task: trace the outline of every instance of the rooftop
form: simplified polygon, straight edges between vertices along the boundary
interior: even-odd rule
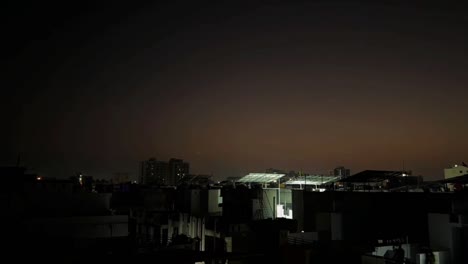
[[[243,177],[236,182],[253,183],[265,183],[274,182],[281,178],[285,176],[285,174],[275,173],[249,173],[249,174]]]
[[[304,184],[317,185],[325,184],[338,181],[341,177],[339,176],[332,176],[312,175],[307,175],[309,176],[298,177],[290,180],[285,183],[287,185],[300,185]]]
[[[407,176],[407,173],[404,171],[393,171],[373,170],[365,170],[341,180],[341,182],[356,182],[360,183],[365,182],[380,182],[385,180],[394,178],[400,176]]]

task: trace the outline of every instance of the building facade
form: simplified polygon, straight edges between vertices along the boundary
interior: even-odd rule
[[[151,158],[141,163],[140,170],[140,177],[139,181],[141,184],[158,185],[169,185],[173,186],[177,185],[182,178],[189,174],[189,163],[185,162],[181,159],[170,159],[169,162],[156,160],[155,158]]]
[[[184,177],[189,174],[189,162],[185,162],[181,159],[177,159],[173,158],[169,160],[169,177],[167,183],[169,185],[177,185],[180,181]]]
[[[149,160],[141,162],[140,173],[140,178],[139,182],[142,184],[159,185],[166,185],[169,177],[169,166],[167,162],[163,161],[159,161],[154,158],[147,159]]]
[[[347,177],[351,175],[350,170],[351,169],[346,169],[345,167],[341,166],[336,168],[333,170],[333,176],[343,177]]]

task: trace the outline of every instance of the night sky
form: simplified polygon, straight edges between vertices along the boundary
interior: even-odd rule
[[[366,169],[400,170],[404,167],[428,179],[442,178],[444,168],[468,159],[468,57],[467,12],[460,6],[435,6],[397,3],[389,4],[366,4],[348,1],[303,3],[295,1],[264,1],[254,4],[244,4],[234,1],[216,5],[170,1],[171,4],[77,4],[7,4],[2,9],[4,54],[1,114],[2,120],[0,165],[14,165],[21,154],[21,164],[47,176],[68,177],[79,171],[99,177],[107,177],[117,172],[128,172],[136,177],[140,161],[154,156],[158,159],[181,158],[190,162],[192,173],[213,173],[218,179],[271,168],[323,173],[339,165],[351,168],[353,173]]]

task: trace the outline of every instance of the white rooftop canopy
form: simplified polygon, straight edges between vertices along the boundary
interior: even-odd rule
[[[285,182],[286,185],[305,185],[303,184],[310,185],[319,185],[337,181],[342,177],[338,176],[330,176],[312,175],[308,175],[310,176],[299,177]]]
[[[285,176],[285,174],[269,173],[249,173],[249,174],[243,177],[236,182],[257,183],[265,183],[274,182],[281,178]]]

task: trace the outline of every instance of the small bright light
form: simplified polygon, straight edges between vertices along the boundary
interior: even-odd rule
[[[35,179],[40,180],[43,178],[39,176]]]
[[[302,230],[301,233],[304,233],[304,230]]]
[[[402,176],[407,176],[407,174],[405,173],[403,173]]]
[[[454,167],[458,167],[457,163],[456,165],[455,163]]]

